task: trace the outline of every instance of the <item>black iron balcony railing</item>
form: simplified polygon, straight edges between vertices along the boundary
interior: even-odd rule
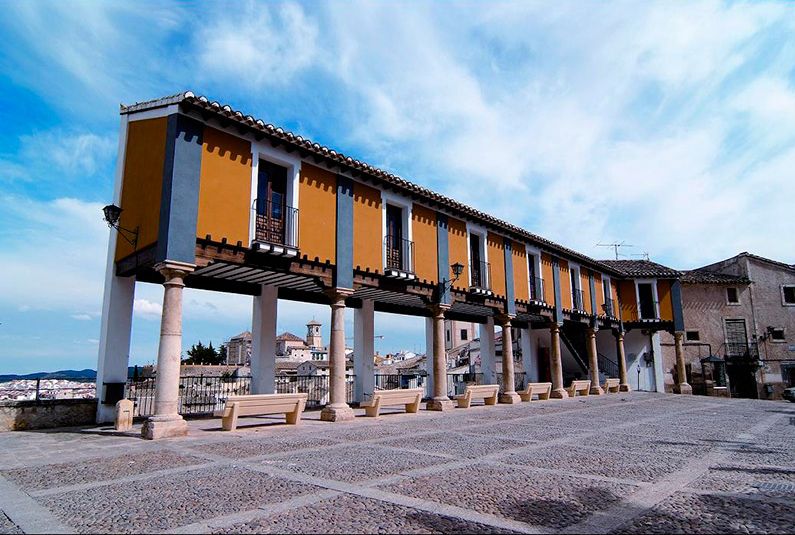
[[[603,310],[604,314],[608,317],[617,317],[616,312],[615,303],[613,299],[605,299],[603,306]]]
[[[530,279],[530,285],[529,289],[530,293],[530,300],[533,301],[548,303],[545,295],[546,291],[544,284],[543,279],[539,277],[535,277]]]
[[[585,311],[584,304],[584,294],[582,290],[574,289],[572,292],[572,306],[573,310],[581,311]]]
[[[254,203],[254,209],[256,214],[255,235],[255,241],[276,245],[280,245],[295,249],[298,249],[298,232],[299,210],[285,204],[258,199]]]
[[[414,273],[414,242],[396,236],[386,235],[384,242],[386,262],[385,268],[389,270],[395,270],[407,273]]]
[[[744,343],[740,342],[741,343],[725,343],[725,352],[726,358],[743,359],[749,359],[758,360],[759,356],[758,345],[754,342],[748,342]]]
[[[478,262],[473,262],[471,266],[471,287],[480,290],[490,291],[491,289],[490,264],[488,262],[480,261]]]
[[[654,300],[641,300],[639,304],[639,318],[642,320],[658,320],[659,318],[658,309],[659,311],[658,301]]]

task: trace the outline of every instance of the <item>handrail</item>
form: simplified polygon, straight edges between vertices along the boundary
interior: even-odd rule
[[[255,199],[252,209],[255,215],[255,241],[262,242],[298,249],[298,238],[299,210],[291,206],[265,199]]]
[[[404,238],[387,234],[384,239],[384,246],[386,262],[385,265],[386,269],[392,269],[408,273],[414,273],[414,242]]]
[[[487,290],[491,290],[490,263],[483,261],[479,261],[477,262],[473,262],[470,267],[471,283],[471,287]]]

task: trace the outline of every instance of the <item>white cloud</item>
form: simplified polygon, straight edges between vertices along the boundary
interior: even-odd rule
[[[73,319],[80,321],[88,321],[92,320],[92,316],[88,314],[82,313],[80,314],[72,314],[70,317]]]
[[[292,4],[271,5],[249,3],[241,5],[225,4],[222,12],[208,17],[211,22],[200,29],[196,37],[201,70],[206,78],[228,80],[251,87],[288,85],[292,78],[315,59],[318,28],[315,22],[307,16],[300,5]]]
[[[152,320],[155,319],[160,319],[162,312],[162,304],[141,298],[136,298],[133,303],[133,310],[135,315],[144,319]]]

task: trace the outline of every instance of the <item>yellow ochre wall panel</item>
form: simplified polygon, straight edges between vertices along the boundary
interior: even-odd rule
[[[638,319],[637,308],[637,301],[635,293],[635,285],[634,280],[624,280],[620,281],[613,281],[618,287],[618,297],[621,303],[621,319],[624,321],[635,321]]]
[[[365,270],[369,268],[371,272],[383,272],[382,237],[382,209],[381,192],[376,189],[354,181],[353,188],[353,229],[354,233],[353,254],[353,265]]]
[[[412,235],[415,252],[415,271],[419,279],[431,282],[437,282],[438,276],[437,225],[436,212],[419,204],[414,204],[412,208]]]
[[[167,117],[130,122],[128,126],[125,161],[120,205],[123,210],[119,222],[120,226],[130,229],[139,228],[138,243],[139,250],[156,242],[158,238],[159,222],[166,140]],[[115,257],[117,261],[135,252],[132,247],[125,239],[117,239]]]
[[[583,292],[583,301],[584,309],[590,313],[594,314],[591,304],[590,280],[589,275],[590,271],[585,268],[580,268],[580,285]]]
[[[299,228],[299,245],[301,253],[311,259],[317,258],[322,262],[328,260],[332,263],[336,263],[336,177],[334,173],[303,162],[301,169],[299,188],[300,217]]]
[[[610,291],[613,301],[614,306],[618,308],[619,306],[618,288],[617,287],[618,281],[611,279]],[[619,315],[617,309],[613,314]]]
[[[562,301],[561,306],[564,308],[570,309],[573,307],[571,291],[572,291],[571,284],[571,277],[568,262],[562,259],[559,259],[560,271],[561,301]]]
[[[594,272],[594,283],[596,295],[597,314],[600,315],[605,314],[602,306],[605,302],[604,295],[604,290],[602,282],[602,277],[600,273]]]
[[[504,255],[504,241],[501,236],[488,232],[487,237],[488,257],[490,266],[491,276],[491,289],[495,295],[504,297],[506,292],[505,258]]]
[[[553,305],[555,297],[554,292],[553,264],[553,260],[551,256],[545,253],[541,253],[541,270],[543,282],[544,299],[547,304]]]
[[[525,301],[529,301],[529,287],[528,283],[529,277],[527,265],[527,255],[523,244],[516,242],[512,242],[512,254],[514,289],[515,299]]]
[[[468,261],[468,250],[466,222],[450,217],[448,219],[448,246],[449,264],[452,265],[457,262],[465,266],[464,271],[459,279],[454,285],[455,288],[466,290],[468,284],[470,269]]]
[[[657,291],[659,302],[660,319],[664,320],[673,321],[673,312],[671,296],[671,288],[672,284],[670,280],[657,280]]]
[[[216,241],[226,238],[228,242],[233,244],[239,241],[246,245],[250,243],[249,226],[252,211],[251,186],[251,147],[249,141],[210,127],[204,127],[197,224],[197,236],[202,238],[209,234]]]

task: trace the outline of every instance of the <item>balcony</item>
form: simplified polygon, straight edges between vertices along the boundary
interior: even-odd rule
[[[740,342],[738,343],[726,343],[724,348],[725,350],[725,355],[726,359],[741,360],[758,360],[759,356],[758,345],[754,342],[748,342],[744,343]]]
[[[574,311],[581,312],[585,312],[584,303],[584,294],[582,290],[574,289],[572,292],[572,306]]]
[[[254,203],[253,210],[255,214],[255,232],[252,246],[255,250],[278,256],[294,257],[298,255],[298,209],[285,205],[287,204],[257,199]]]
[[[658,311],[659,309],[659,303],[655,300],[642,300],[639,303],[638,317],[640,321],[652,322],[660,320]]]
[[[492,295],[491,285],[490,266],[489,262],[478,261],[471,264],[470,269],[470,286],[469,291],[474,294],[481,295]]]
[[[616,318],[616,310],[615,303],[613,299],[605,299],[605,303],[602,305],[602,309],[607,317]]]
[[[385,275],[388,277],[409,280],[417,279],[414,270],[414,242],[396,236],[388,235],[384,239],[385,261]]]
[[[546,288],[543,279],[539,277],[535,277],[530,279],[529,290],[530,297],[530,301],[533,302],[547,305],[549,302],[546,297]]]

